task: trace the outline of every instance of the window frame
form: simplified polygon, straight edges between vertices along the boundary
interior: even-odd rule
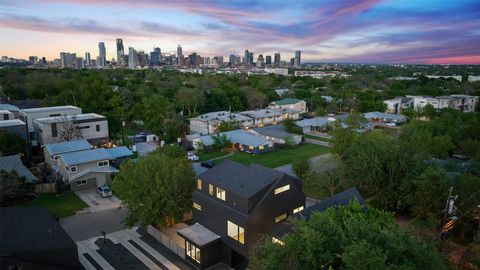
[[[202,184],[203,184],[201,179],[199,177],[197,180],[197,188],[198,190],[202,190]]]
[[[201,262],[201,253],[200,248],[199,248],[189,241],[185,239],[186,243],[185,252],[187,256],[196,262],[200,264]]]
[[[101,160],[103,161],[98,161],[97,164],[98,167],[104,167],[109,166],[109,160]],[[103,165],[104,164],[106,165]]]
[[[202,211],[202,206],[199,204],[195,202],[193,202],[193,208],[198,209],[196,210]]]
[[[226,191],[223,189],[219,187],[216,187],[215,192],[216,198],[217,198],[223,201],[226,201]]]
[[[229,220],[227,220],[227,234],[229,237],[242,244],[245,244],[245,230],[244,228]],[[232,229],[233,231],[229,230]]]
[[[304,206],[302,206],[304,205],[300,206],[294,209],[293,208],[293,212],[292,210],[293,214],[295,214],[304,210]]]
[[[274,194],[275,195],[288,191],[289,189],[290,191],[290,184],[289,184],[276,188],[275,187]]]
[[[208,189],[209,195],[210,195],[214,196],[214,191],[215,189],[213,185],[209,183],[208,186],[209,184],[208,188],[209,186],[209,191]]]
[[[275,218],[275,223],[278,223],[286,219],[287,217],[287,213],[284,213],[276,217]]]
[[[87,180],[83,179],[84,180],[79,180],[75,181],[75,185],[78,186],[82,186],[87,184]]]
[[[78,169],[76,165],[72,166],[69,166],[69,171],[72,172],[77,172]]]

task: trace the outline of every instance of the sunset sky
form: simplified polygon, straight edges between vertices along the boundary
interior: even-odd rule
[[[278,51],[282,53],[282,60],[289,60],[296,50],[302,50],[302,62],[422,63],[433,64],[480,64],[480,0],[465,1],[459,0],[401,0],[379,1],[375,0],[357,1],[350,0],[312,1],[301,0],[293,1],[206,1],[108,0],[0,0],[0,55],[18,58],[26,58],[30,55],[45,56],[49,61],[58,58],[61,51],[74,52],[81,57],[88,50],[94,58],[98,55],[98,42],[103,41],[106,45],[108,59],[116,57],[115,38],[123,38],[126,52],[131,45],[138,50],[151,51],[154,45],[160,47],[165,54],[176,50],[177,44],[182,44],[185,55],[195,51],[203,56],[210,56],[235,54],[242,55],[245,49],[252,50],[256,54],[272,55]]]

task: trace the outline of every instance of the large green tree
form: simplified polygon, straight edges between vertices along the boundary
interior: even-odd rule
[[[4,206],[5,204],[20,199],[21,195],[25,194],[25,178],[18,176],[17,171],[8,172],[0,169],[0,206]]]
[[[156,151],[137,161],[129,161],[121,165],[120,172],[115,178],[113,182],[112,187],[122,200],[124,205],[128,208],[128,215],[126,221],[128,225],[132,225],[138,222],[145,224],[151,224],[161,228],[181,219],[183,215],[191,208],[192,203],[191,199],[195,184],[195,174],[190,163],[185,158],[185,154],[180,148],[167,146]]]
[[[330,208],[323,212],[315,212],[309,220],[299,220],[294,222],[293,231],[281,239],[283,245],[272,243],[272,237],[266,236],[254,249],[251,261],[251,268],[260,270],[275,269],[343,269],[366,270],[388,269],[435,270],[448,269],[447,265],[432,246],[418,240],[398,226],[394,221],[392,214],[370,207],[366,209],[362,208],[358,202],[353,202],[349,205],[337,208]]]
[[[15,133],[5,131],[1,131],[0,134],[0,155],[4,156],[13,155],[19,154],[24,152],[25,148],[25,142],[20,136]]]

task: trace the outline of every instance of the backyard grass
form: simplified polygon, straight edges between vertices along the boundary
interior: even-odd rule
[[[327,142],[331,142],[331,139],[327,138],[320,137],[312,135],[305,134],[304,137],[307,138],[315,140]]]
[[[312,144],[304,144],[299,145],[292,148],[287,148],[265,153],[254,155],[242,152],[237,152],[232,156],[228,157],[224,159],[217,160],[214,162],[219,163],[226,159],[246,164],[255,163],[268,167],[273,168],[281,166],[287,164],[291,163],[296,160],[309,158],[315,156],[324,154],[330,152],[330,148],[324,146]]]
[[[18,206],[25,207],[38,206],[42,207],[46,207],[50,213],[59,218],[67,217],[74,215],[77,211],[89,206],[86,204],[72,192],[69,191],[62,194],[43,194],[31,201],[23,203]]]
[[[206,161],[211,159],[216,158],[223,156],[228,155],[228,152],[222,151],[214,151],[216,152],[212,152],[204,153],[199,155],[199,161],[201,162]]]

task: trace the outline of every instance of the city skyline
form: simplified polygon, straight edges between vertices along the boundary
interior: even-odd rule
[[[193,52],[210,57],[218,55],[227,57],[232,54],[243,56],[246,49],[255,53],[255,57],[261,54],[273,57],[276,52],[280,52],[284,61],[293,58],[296,50],[301,50],[302,62],[394,63],[455,64],[480,64],[480,1],[470,1],[300,1],[293,3],[270,1],[193,2],[183,1],[172,2],[112,0],[81,1],[77,0],[18,1],[6,0],[0,3],[0,54],[24,59],[31,55],[50,59],[59,58],[59,53],[64,51],[83,55],[89,51],[94,59],[99,53],[98,42],[105,42],[107,60],[117,58],[116,39],[121,37],[126,54],[129,46],[149,53],[155,47],[161,48],[162,53],[175,52],[178,44],[182,44],[184,56]]]

